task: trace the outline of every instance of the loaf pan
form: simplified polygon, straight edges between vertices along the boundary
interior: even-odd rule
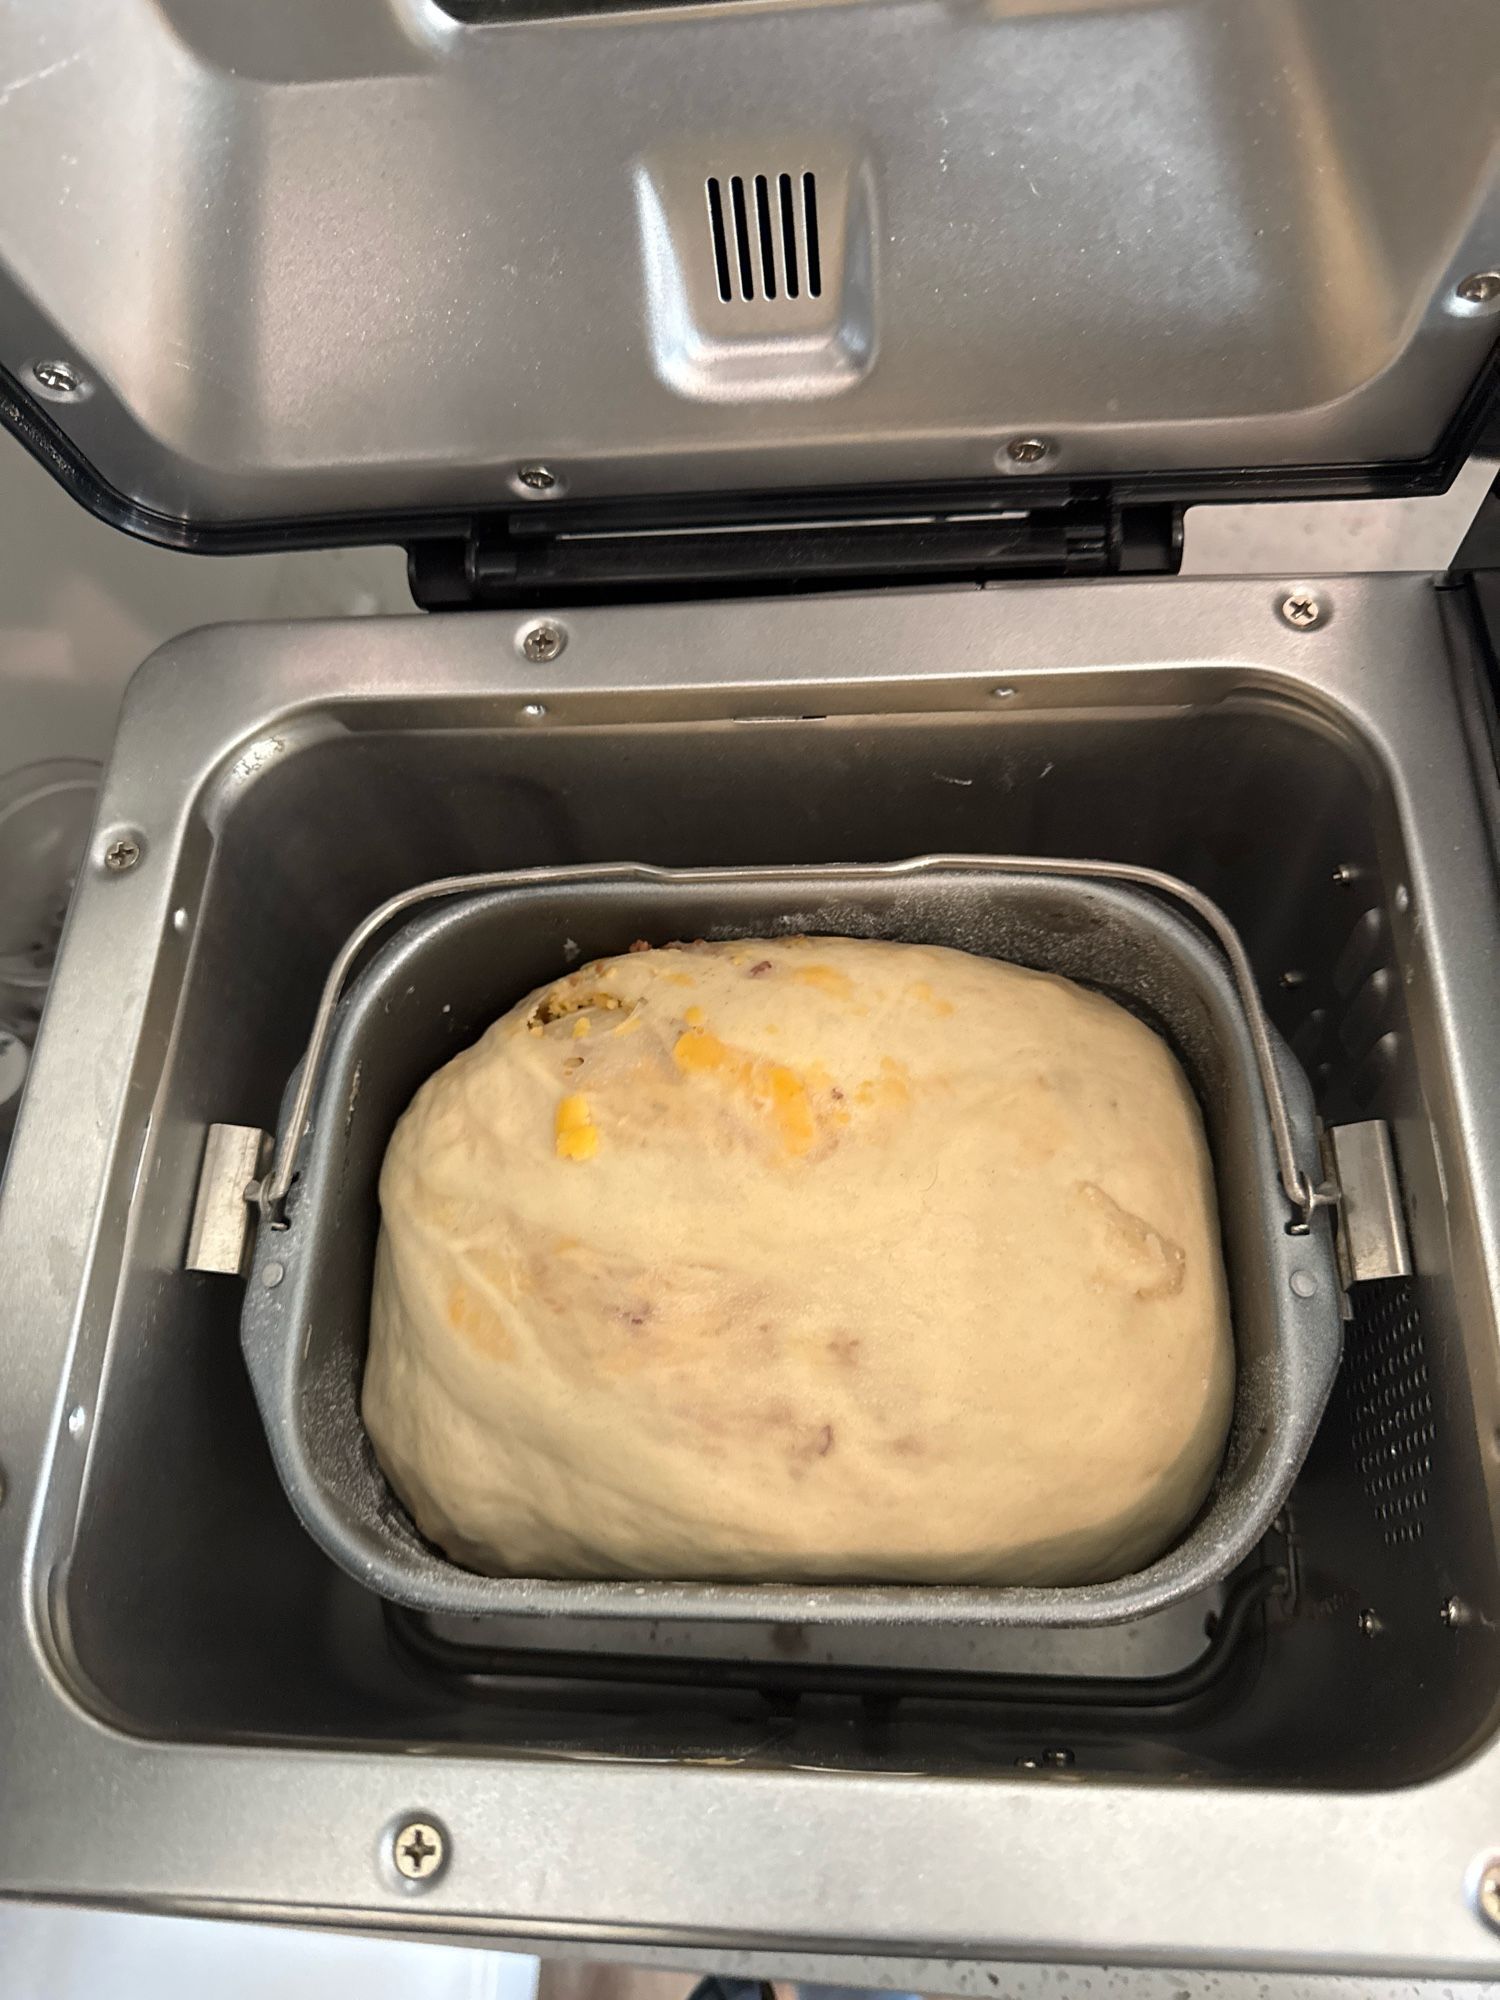
[[[265,1183],[243,1318],[243,1350],[280,1477],[304,1525],[336,1563],[382,1597],[417,1609],[462,1614],[553,1613],[734,1620],[1092,1625],[1136,1618],[1219,1581],[1250,1555],[1290,1491],[1336,1374],[1341,1344],[1340,1297],[1326,1212],[1288,1197],[1311,1190],[1318,1155],[1309,1083],[1263,1019],[1239,942],[1218,912],[1183,884],[1118,865],[946,857],[886,866],[694,871],[613,866],[445,882],[411,893],[361,927],[335,967],[303,1069],[289,1089],[273,1172]],[[841,935],[956,947],[1070,977],[1106,992],[1161,1031],[1183,1063],[1204,1113],[1216,1178],[1237,1359],[1236,1401],[1225,1459],[1209,1499],[1179,1543],[1146,1569],[1109,1583],[1056,1587],[590,1581],[487,1577],[457,1567],[421,1536],[379,1470],[358,1413],[377,1234],[379,1168],[394,1125],[420,1083],[531,990],[586,960],[624,952],[632,943],[798,934]],[[339,995],[370,934],[388,919],[400,924]]]

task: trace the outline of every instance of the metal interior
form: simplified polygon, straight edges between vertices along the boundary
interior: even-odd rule
[[[458,898],[431,884],[333,1013],[329,1004],[376,918],[354,932],[325,986],[307,1057],[288,1099],[274,1173],[267,1175],[242,1324],[243,1348],[279,1475],[307,1528],[345,1571],[389,1600],[426,1611],[611,1616],[637,1623],[681,1617],[739,1622],[1073,1626],[1124,1622],[1206,1593],[1251,1557],[1289,1491],[1320,1417],[1341,1353],[1340,1297],[1328,1212],[1311,1209],[1307,1166],[1318,1159],[1310,1087],[1265,1027],[1248,967],[1244,995],[1206,937],[1179,914],[1197,892],[1153,875],[1154,895],[1110,877],[1121,864],[950,856],[876,867],[656,871],[567,869],[471,880],[490,889]],[[483,1576],[454,1565],[426,1542],[388,1489],[359,1415],[378,1211],[377,1182],[390,1135],[418,1083],[528,992],[583,960],[625,951],[633,939],[777,935],[790,929],[956,946],[1090,982],[1146,1018],[1173,1046],[1201,1102],[1215,1173],[1237,1354],[1234,1421],[1212,1495],[1175,1545],[1137,1573],[1083,1587],[738,1584],[666,1579],[636,1583]],[[1215,910],[1236,960],[1244,951]]]
[[[218,523],[406,513],[612,496],[1406,461],[1433,453],[1500,332],[1500,296],[1466,296],[1463,282],[1500,264],[1500,16],[1491,0],[995,0],[968,8],[879,0],[812,6],[639,7],[460,24],[427,0],[76,0],[7,9],[0,30],[0,366],[107,484],[158,518]],[[787,222],[780,192],[817,184],[822,282],[812,290],[804,214]],[[709,182],[729,201],[734,271],[721,285]],[[787,232],[799,246],[797,296],[788,287]]]
[[[16,1594],[0,1626],[1,1879],[10,1890],[447,1930],[797,1944],[819,1950],[1494,1974],[1500,1946],[1473,1911],[1474,1868],[1500,1841],[1500,1671],[1497,1093],[1495,789],[1463,599],[1416,578],[1333,580],[1320,626],[1300,633],[1277,615],[1282,590],[1251,582],[1040,586],[569,614],[562,658],[532,666],[504,616],[230,629],[177,641],[133,683],[0,1204],[1,1570]],[[1210,1638],[1117,1636],[1049,1634],[1045,1659],[973,1637],[947,1656],[837,1662],[816,1627],[786,1630],[762,1685],[744,1650],[694,1684],[579,1671],[580,1633],[551,1672],[506,1632],[401,1624],[316,1550],[279,1491],[238,1351],[239,1282],[181,1270],[206,1124],[271,1125],[338,944],[382,897],[445,872],[643,857],[668,865],[895,859],[928,848],[1134,860],[1182,876],[1224,906],[1330,1120],[1389,1119],[1414,1263],[1350,1328],[1349,1360],[1281,1527]],[[384,1832],[416,1806],[450,1830],[456,1859],[416,1905],[382,1860]],[[984,1686],[797,1683],[797,1663],[987,1674]],[[288,1818],[312,1815],[328,1837],[289,1853]],[[141,859],[121,873],[102,857],[128,835]]]

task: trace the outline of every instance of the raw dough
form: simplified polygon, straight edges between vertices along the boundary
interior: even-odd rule
[[[1114,1578],[1162,1553],[1199,1509],[1221,1457],[1231,1407],[1233,1356],[1211,1170],[1199,1113],[1177,1062],[1159,1037],[1116,1004],[1068,981],[952,950],[842,939],[793,938],[642,951],[583,967],[519,1005],[418,1090],[387,1150],[363,1414],[382,1466],[424,1533],[460,1563],[488,1573],[559,1577],[883,1580],[1058,1584]]]

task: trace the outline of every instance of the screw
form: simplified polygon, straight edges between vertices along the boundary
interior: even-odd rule
[[[540,492],[550,492],[558,485],[557,477],[546,465],[539,463],[527,463],[518,467],[517,478],[520,484],[533,491]]]
[[[1383,1629],[1382,1622],[1375,1611],[1370,1608],[1360,1611],[1357,1622],[1359,1631],[1362,1636],[1368,1638],[1374,1637]]]
[[[1068,1768],[1074,1764],[1074,1752],[1065,1748],[1050,1748],[1043,1751],[1043,1763],[1054,1768]]]
[[[1322,608],[1317,598],[1308,592],[1293,592],[1284,598],[1280,606],[1280,612],[1285,622],[1299,630],[1311,629],[1321,621],[1323,614]]]
[[[1291,968],[1282,972],[1279,976],[1278,983],[1283,989],[1293,990],[1302,986],[1306,981],[1306,972],[1296,968]]]
[[[547,710],[544,704],[537,702],[531,702],[523,705],[520,711],[521,716],[527,720],[534,721],[543,719],[547,715]]]
[[[991,691],[992,698],[999,701],[1007,701],[1014,698],[1017,691],[1013,686],[1007,685],[995,686]]]
[[[524,658],[533,663],[548,663],[558,658],[566,646],[566,635],[560,627],[550,622],[542,622],[528,629],[522,638],[521,647]]]
[[[281,1262],[272,1261],[265,1266],[262,1273],[262,1281],[264,1288],[273,1289],[281,1283],[285,1276],[285,1267]]]
[[[1357,880],[1358,870],[1352,864],[1341,864],[1332,871],[1331,881],[1334,885],[1343,887],[1350,886]]]
[[[83,380],[79,373],[67,362],[59,360],[43,360],[34,364],[32,374],[41,387],[57,395],[76,395],[83,386]]]
[[[87,1414],[83,1406],[79,1404],[74,1406],[69,1412],[67,1420],[67,1427],[70,1434],[74,1439],[81,1437],[85,1429],[87,1421]]]
[[[1488,305],[1500,299],[1500,271],[1486,270],[1473,273],[1465,277],[1456,287],[1458,296],[1469,304]]]
[[[1482,1919],[1496,1930],[1500,1930],[1500,1860],[1494,1860],[1487,1865],[1479,1877],[1476,1889],[1476,1903]]]
[[[1035,436],[1020,436],[1010,440],[1005,448],[1006,455],[1013,463],[1029,465],[1039,463],[1050,455],[1052,448],[1050,440]]]
[[[136,866],[142,856],[139,842],[128,836],[122,836],[111,842],[104,852],[104,865],[111,872],[125,872]]]
[[[1031,1757],[1020,1757],[1015,1760],[1015,1767],[1021,1770],[1032,1771],[1039,1769],[1039,1760]]]
[[[413,1820],[404,1824],[398,1830],[393,1841],[392,1856],[397,1871],[407,1882],[428,1883],[440,1872],[446,1861],[447,1845],[443,1832],[430,1821]]]
[[[1469,1618],[1468,1606],[1458,1596],[1449,1596],[1440,1607],[1439,1614],[1441,1622],[1445,1627],[1452,1629],[1467,1623]]]

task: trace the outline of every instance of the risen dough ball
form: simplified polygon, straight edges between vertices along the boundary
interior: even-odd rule
[[[1058,1584],[1114,1578],[1160,1554],[1200,1507],[1223,1451],[1232,1393],[1232,1350],[1210,1165],[1199,1114],[1176,1060],[1156,1035],[1117,1005],[1070,982],[951,950],[817,937],[642,951],[584,967],[524,1001],[419,1089],[386,1155],[363,1415],[386,1473],[425,1534],[463,1565],[492,1573],[558,1577],[888,1580]]]

